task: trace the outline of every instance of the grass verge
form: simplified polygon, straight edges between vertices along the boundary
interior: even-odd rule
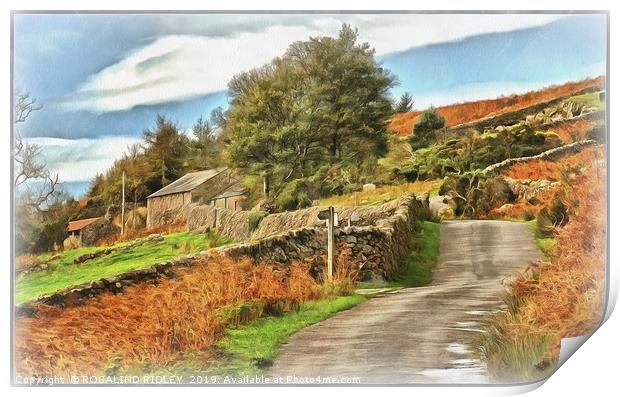
[[[212,371],[222,376],[229,375],[239,376],[260,374],[273,363],[280,347],[291,335],[305,327],[322,321],[341,311],[349,309],[368,299],[359,295],[350,295],[326,299],[304,302],[299,309],[277,317],[273,316],[264,317],[254,321],[246,326],[228,329],[227,336],[218,343],[217,347],[221,354]]]
[[[527,222],[530,227],[533,231],[535,236],[535,242],[537,246],[546,257],[550,257],[554,249],[556,242],[555,238],[549,237],[545,237],[540,234],[538,224],[536,219]]]
[[[411,242],[412,250],[410,254],[404,261],[403,266],[404,270],[403,273],[397,280],[389,282],[362,282],[358,283],[357,288],[363,289],[386,288],[409,287],[417,287],[429,284],[432,280],[432,271],[436,264],[439,255],[440,237],[440,224],[432,222],[424,221],[419,232],[411,237]]]

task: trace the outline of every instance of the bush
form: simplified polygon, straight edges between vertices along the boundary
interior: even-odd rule
[[[304,179],[297,179],[287,184],[277,196],[275,200],[276,206],[279,210],[294,210],[304,208],[311,205],[312,201],[307,193],[310,189],[310,184]]]
[[[267,212],[263,211],[253,211],[249,213],[249,226],[250,232],[257,230],[261,222],[268,214]]]
[[[433,107],[431,107],[422,114],[419,121],[414,125],[413,135],[410,139],[411,146],[414,148],[420,148],[428,146],[431,141],[434,137],[434,132],[445,127],[445,118],[439,115]]]

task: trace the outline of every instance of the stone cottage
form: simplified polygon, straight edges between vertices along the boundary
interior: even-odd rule
[[[160,226],[173,223],[179,220],[185,220],[192,204],[202,204],[231,209],[238,211],[243,209],[243,205],[247,196],[248,190],[240,181],[233,176],[229,168],[225,167],[189,173],[147,197],[147,227]]]
[[[68,237],[64,240],[63,245],[65,249],[70,249],[85,246],[94,245],[100,240],[116,234],[120,233],[120,228],[104,217],[98,217],[94,218],[87,218],[69,222],[67,229]]]

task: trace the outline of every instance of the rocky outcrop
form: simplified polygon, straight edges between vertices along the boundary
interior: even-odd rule
[[[559,106],[570,97],[583,94],[599,91],[602,87],[590,87],[583,90],[545,102],[541,102],[518,110],[490,116],[470,122],[454,126],[449,128],[450,132],[461,133],[471,129],[475,129],[479,131],[483,131],[487,129],[493,129],[500,125],[505,126],[512,125],[526,119],[528,115],[534,115],[548,108]]]
[[[537,180],[516,180],[505,176],[504,179],[515,196],[517,200],[529,200],[539,195],[543,192],[549,189],[560,186],[560,182],[543,179]]]

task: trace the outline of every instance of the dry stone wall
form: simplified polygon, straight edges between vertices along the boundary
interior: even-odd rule
[[[174,277],[176,268],[192,266],[196,260],[205,260],[215,255],[221,255],[236,259],[249,257],[255,261],[286,266],[296,261],[310,264],[312,275],[316,277],[323,272],[327,250],[327,235],[325,225],[313,227],[304,227],[260,239],[200,252],[157,264],[144,268],[70,287],[65,289],[16,306],[16,315],[34,315],[38,305],[74,306],[105,292],[122,293],[126,287],[136,283],[149,282],[156,284],[161,277]],[[419,221],[430,218],[428,194],[417,198],[411,194],[406,194],[399,199],[379,207],[364,209],[360,217],[363,221],[371,224],[337,228],[335,232],[336,256],[359,268],[361,280],[392,279],[400,273],[403,260],[410,252],[410,241]],[[211,220],[217,227],[218,219],[213,220],[209,208],[200,208],[193,220],[188,223],[195,222],[194,227],[199,224],[203,227],[212,227]],[[241,213],[222,215],[222,222],[233,224],[241,223],[241,217],[233,216]],[[343,210],[343,216],[347,216],[348,210]],[[219,214],[222,209],[218,209],[214,212]],[[310,222],[309,214],[305,221]]]
[[[360,219],[373,224],[338,228],[335,232],[336,256],[344,252],[347,256],[346,260],[356,265],[360,270],[361,280],[380,279],[392,279],[401,272],[400,265],[411,249],[410,240],[418,221],[430,219],[428,195],[417,198],[411,194],[406,194],[401,198],[385,205],[364,211]],[[308,209],[294,219],[304,220],[314,226],[300,228],[222,249],[222,253],[234,258],[249,257],[257,261],[286,264],[296,261],[310,262],[315,272],[324,265],[327,249],[327,234],[324,226],[315,226],[309,214],[315,209]],[[383,218],[379,217],[379,209],[386,211]],[[348,213],[343,210],[343,218]],[[285,222],[281,222],[277,225],[283,226]],[[291,212],[288,216],[295,216]]]

